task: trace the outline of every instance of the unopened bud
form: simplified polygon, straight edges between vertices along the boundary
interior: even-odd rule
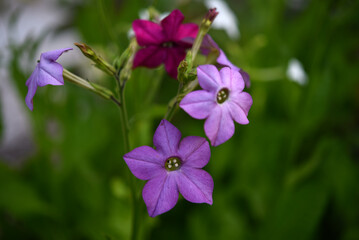
[[[209,9],[205,17],[204,18],[204,24],[208,25],[209,26],[210,26],[218,14],[219,12],[215,9],[217,8],[213,8]]]

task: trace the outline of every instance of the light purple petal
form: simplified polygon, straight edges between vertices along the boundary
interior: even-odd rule
[[[176,34],[176,39],[179,40],[186,38],[190,38],[189,37],[193,39],[196,38],[199,28],[197,24],[192,23],[189,23],[185,24],[181,24],[177,33]]]
[[[183,139],[180,144],[178,152],[181,157],[183,161],[183,167],[203,168],[209,162],[211,154],[210,151],[210,147],[208,142],[205,138],[194,136],[188,136]]]
[[[165,68],[168,73],[172,78],[177,79],[178,69],[178,67],[181,61],[185,58],[186,54],[186,52],[184,48],[178,47],[174,47],[172,48],[167,48],[166,51],[167,53],[165,61]]]
[[[212,205],[213,201],[212,196],[214,184],[212,177],[205,171],[201,169],[197,169],[188,167],[182,167],[179,175],[177,178],[177,182],[179,190],[183,197],[187,200],[194,203],[207,203]]]
[[[221,85],[221,81],[219,73],[217,69],[214,65],[201,65],[197,67],[197,73],[199,84],[202,88],[208,91],[217,91],[218,87]]]
[[[184,15],[177,9],[175,9],[165,18],[161,21],[161,25],[166,36],[167,41],[175,41],[177,40],[176,36],[180,27],[180,26],[184,19]]]
[[[207,34],[206,34],[203,39],[200,49],[200,50],[203,55],[207,55],[211,52],[216,50],[219,51],[220,49],[213,39]]]
[[[173,208],[176,204],[178,199],[178,194],[179,196],[176,180],[178,174],[174,172],[174,174],[163,173],[152,179],[147,182],[143,189],[142,195],[144,200],[147,207],[148,212],[151,217],[154,217],[158,215],[168,211]]]
[[[162,120],[155,132],[153,139],[154,146],[155,146],[157,151],[163,154],[166,158],[172,156],[176,155],[180,140],[181,140],[181,133],[176,127],[166,120]]]
[[[244,125],[249,123],[249,121],[246,114],[243,110],[238,104],[233,101],[229,101],[231,102],[228,102],[228,106],[230,113],[232,117],[237,123],[242,124]]]
[[[37,65],[35,69],[27,81],[26,84],[28,87],[28,92],[25,99],[26,104],[31,111],[33,111],[33,98],[36,92],[37,88],[37,83],[36,79],[38,78],[39,70],[39,66]]]
[[[141,46],[154,45],[158,45],[166,41],[166,38],[163,32],[163,30],[161,26],[155,23],[150,21],[137,19],[138,20],[134,20],[132,24],[134,32],[135,32],[137,43]]]
[[[42,53],[40,57],[40,63],[44,64],[49,62],[53,62],[57,60],[64,52],[71,50],[74,50],[71,48],[63,48],[65,49],[60,49],[46,52]]]
[[[241,75],[244,81],[247,88],[249,88],[251,85],[250,78],[249,74],[242,69],[240,69],[239,72]]]
[[[235,91],[236,92],[242,92],[244,88],[244,82],[242,77],[239,72],[232,69],[228,67],[225,67],[220,70],[220,75],[222,82],[224,86],[228,87],[231,92]]]
[[[194,91],[187,94],[181,101],[179,105],[182,109],[188,113],[191,117],[198,119],[204,119],[208,117],[212,110],[216,105],[214,93],[211,93],[207,91],[203,90],[197,90],[199,91]]]
[[[137,52],[134,59],[133,68],[135,68],[139,66],[145,66],[143,67],[153,68],[157,67],[162,63],[163,63],[166,58],[166,49],[158,46],[150,46],[141,49]]]
[[[232,97],[231,98],[231,103],[232,101],[234,102],[238,105],[239,105],[246,115],[248,115],[249,110],[251,107],[253,103],[253,101],[251,95],[246,92],[242,92],[240,93],[234,93]]]
[[[64,85],[63,74],[62,76],[63,70],[63,66],[56,62],[49,62],[47,63],[39,62],[40,68],[37,80],[37,85],[41,87],[45,86],[46,85]]]
[[[164,163],[165,159],[162,155],[157,152],[152,148],[148,146],[141,146],[124,155],[124,159],[129,168],[133,174],[135,176],[140,179],[144,180],[148,180],[166,171],[164,167]]]
[[[232,137],[234,133],[234,124],[231,116],[225,104],[222,104],[223,106],[218,105],[212,112],[205,122],[204,128],[206,135],[210,140],[212,146],[217,146],[223,143]]]

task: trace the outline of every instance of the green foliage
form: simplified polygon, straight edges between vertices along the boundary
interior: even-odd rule
[[[249,114],[250,125],[236,125],[236,132],[232,139],[220,146],[212,149],[212,157],[206,169],[214,178],[215,185],[213,206],[188,203],[181,198],[173,210],[154,219],[147,216],[144,203],[140,202],[143,213],[140,236],[144,239],[221,239],[296,240],[331,239],[352,240],[359,239],[359,164],[359,100],[358,35],[359,19],[357,1],[302,1],[306,4],[300,9],[291,8],[286,2],[291,1],[272,0],[265,3],[259,0],[227,2],[240,21],[241,40],[230,40],[223,30],[209,30],[212,36],[233,63],[249,72],[253,84],[248,90],[255,101]],[[10,167],[0,161],[0,239],[129,239],[131,224],[131,205],[127,183],[127,167],[122,159],[123,151],[119,112],[115,105],[89,92],[70,84],[64,86],[40,88],[34,100],[36,107],[31,115],[37,150],[20,168]],[[127,32],[140,10],[150,6],[150,1],[111,1],[87,1],[73,9],[73,24],[82,36],[81,41],[101,50],[110,63],[128,46]],[[134,70],[125,90],[131,131],[131,146],[152,145],[153,132],[166,111],[168,101],[176,94],[178,83],[168,77],[162,67],[157,69],[139,68]],[[25,99],[26,91],[25,82],[30,72],[23,72],[19,64],[24,51],[33,51],[42,39],[30,39],[27,44],[11,47],[12,59],[9,69],[21,95]],[[172,119],[184,136],[193,135],[204,136],[203,121],[192,119],[181,110]],[[206,7],[196,1],[184,1],[179,5],[165,1],[154,1],[157,9],[162,12],[180,8],[188,16],[201,15]],[[289,80],[285,74],[290,58],[299,59],[308,75],[308,85],[301,86]],[[186,20],[200,22],[195,18]]]

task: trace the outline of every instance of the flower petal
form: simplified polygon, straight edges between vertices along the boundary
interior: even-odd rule
[[[244,125],[249,123],[247,116],[243,110],[238,104],[233,101],[232,101],[228,103],[228,106],[230,110],[230,113],[232,117],[237,123],[242,124]]]
[[[133,68],[135,68],[139,66],[143,66],[147,67],[152,68],[158,67],[166,58],[166,53],[165,49],[157,46],[150,46],[141,49],[137,52],[134,59]]]
[[[176,204],[178,199],[178,189],[176,181],[176,174],[171,174],[163,173],[152,179],[147,182],[143,189],[142,195],[144,200],[147,207],[148,212],[151,217],[154,217],[158,215],[168,211],[173,208]]]
[[[160,23],[166,36],[166,40],[169,41],[176,41],[177,39],[176,37],[181,24],[182,23],[184,19],[184,15],[177,9],[175,9],[165,18]]]
[[[246,116],[248,115],[249,110],[251,107],[253,103],[253,102],[252,98],[250,94],[246,92],[243,92],[239,93],[235,93],[231,98],[231,103],[232,101],[234,102],[243,110]]]
[[[141,46],[154,45],[158,45],[166,41],[166,38],[160,25],[150,21],[138,19],[133,21],[132,26],[135,33],[137,42]]]
[[[40,66],[37,81],[37,85],[41,87],[45,86],[46,85],[64,85],[63,74],[63,66],[56,62],[52,62],[44,63],[40,61],[39,66]]]
[[[217,69],[214,65],[201,65],[197,67],[197,73],[199,84],[202,88],[208,91],[217,91],[218,87],[221,85],[221,81],[219,73]]]
[[[63,53],[67,51],[72,50],[72,48],[63,48],[65,49],[60,49],[46,52],[42,53],[40,57],[40,63],[44,64],[45,63],[56,61]]]
[[[180,140],[181,140],[181,133],[176,127],[166,120],[162,120],[155,132],[153,139],[154,146],[155,146],[157,151],[163,154],[166,158],[172,156],[176,155]]]
[[[183,161],[183,166],[197,168],[203,168],[209,162],[211,154],[210,149],[209,143],[208,142],[205,138],[196,136],[188,136],[183,139],[180,144],[178,152],[184,162]]]
[[[250,78],[249,74],[242,69],[240,69],[239,72],[241,74],[247,88],[249,88],[251,85]]]
[[[181,39],[190,37],[194,39],[195,38],[196,38],[199,28],[197,24],[192,23],[188,23],[186,24],[181,24],[177,33],[176,34],[176,38],[177,40],[181,40]]]
[[[234,133],[234,124],[226,105],[222,104],[224,106],[217,106],[212,112],[205,122],[204,128],[206,135],[210,140],[212,146],[217,146],[223,143],[232,137]]]
[[[204,90],[197,90],[199,91],[194,91],[187,94],[181,101],[179,105],[182,109],[188,113],[191,117],[198,119],[204,119],[208,117],[212,110],[216,105],[215,98],[214,94]]]
[[[37,88],[37,80],[39,72],[39,66],[37,65],[35,69],[29,78],[26,82],[26,84],[28,87],[28,92],[25,99],[26,104],[31,111],[33,111],[33,98],[36,92]]]
[[[147,180],[153,178],[161,173],[166,171],[163,166],[165,159],[162,155],[157,152],[152,148],[148,146],[141,146],[124,155],[123,157],[126,163],[133,174],[136,177],[143,180]]]
[[[178,66],[183,59],[185,58],[186,54],[185,48],[179,47],[174,47],[170,48],[167,48],[166,51],[167,53],[165,61],[165,68],[168,73],[172,78],[177,79],[178,70]]]
[[[182,167],[180,173],[177,177],[178,188],[183,197],[187,200],[194,203],[207,203],[211,205],[213,204],[212,193],[213,193],[214,183],[212,177],[205,171],[201,169],[197,169],[188,167]]]
[[[232,69],[228,67],[225,67],[220,70],[220,75],[223,85],[229,88],[231,92],[235,91],[236,92],[242,92],[244,88],[244,82],[242,77],[239,72]]]

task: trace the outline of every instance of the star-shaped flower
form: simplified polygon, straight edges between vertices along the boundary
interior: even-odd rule
[[[210,148],[208,143],[205,138],[194,136],[185,137],[181,142],[181,133],[176,127],[166,120],[162,120],[155,133],[153,139],[153,143],[156,149],[148,146],[141,146],[124,155],[124,159],[131,171],[137,178],[148,181],[144,187],[142,193],[149,215],[153,217],[168,211],[176,205],[178,198],[180,192],[185,199],[194,203],[205,203],[212,204],[212,194],[214,185],[212,177],[205,171],[201,169],[207,164],[210,158]]]
[[[135,33],[138,44],[143,47],[135,55],[133,67],[144,66],[150,68],[154,68],[163,63],[165,64],[165,68],[170,76],[176,79],[177,77],[177,68],[179,64],[185,57],[187,48],[191,47],[191,44],[181,40],[188,38],[195,38],[198,31],[198,26],[192,23],[182,24],[184,17],[182,13],[178,10],[174,10],[158,24],[147,20],[142,20],[138,19],[133,22],[133,29]]]
[[[219,72],[216,67],[212,65],[202,65],[197,68],[198,83],[205,90],[200,90],[191,92],[184,97],[180,103],[181,108],[194,118],[199,119],[206,119],[204,127],[205,132],[210,141],[213,146],[217,146],[225,142],[233,136],[235,129],[233,120],[240,124],[248,124],[249,122],[247,116],[252,103],[252,98],[247,92],[242,92],[244,88],[244,82],[242,77],[238,72],[228,67],[224,67]]]
[[[25,101],[27,105],[32,112],[33,108],[33,98],[36,92],[38,86],[42,87],[49,84],[52,85],[64,85],[63,75],[62,77],[63,67],[59,63],[55,62],[63,53],[69,50],[72,50],[72,48],[67,48],[45,52],[41,54],[40,59],[35,69],[29,78],[26,82],[26,86],[28,87],[28,92]]]

